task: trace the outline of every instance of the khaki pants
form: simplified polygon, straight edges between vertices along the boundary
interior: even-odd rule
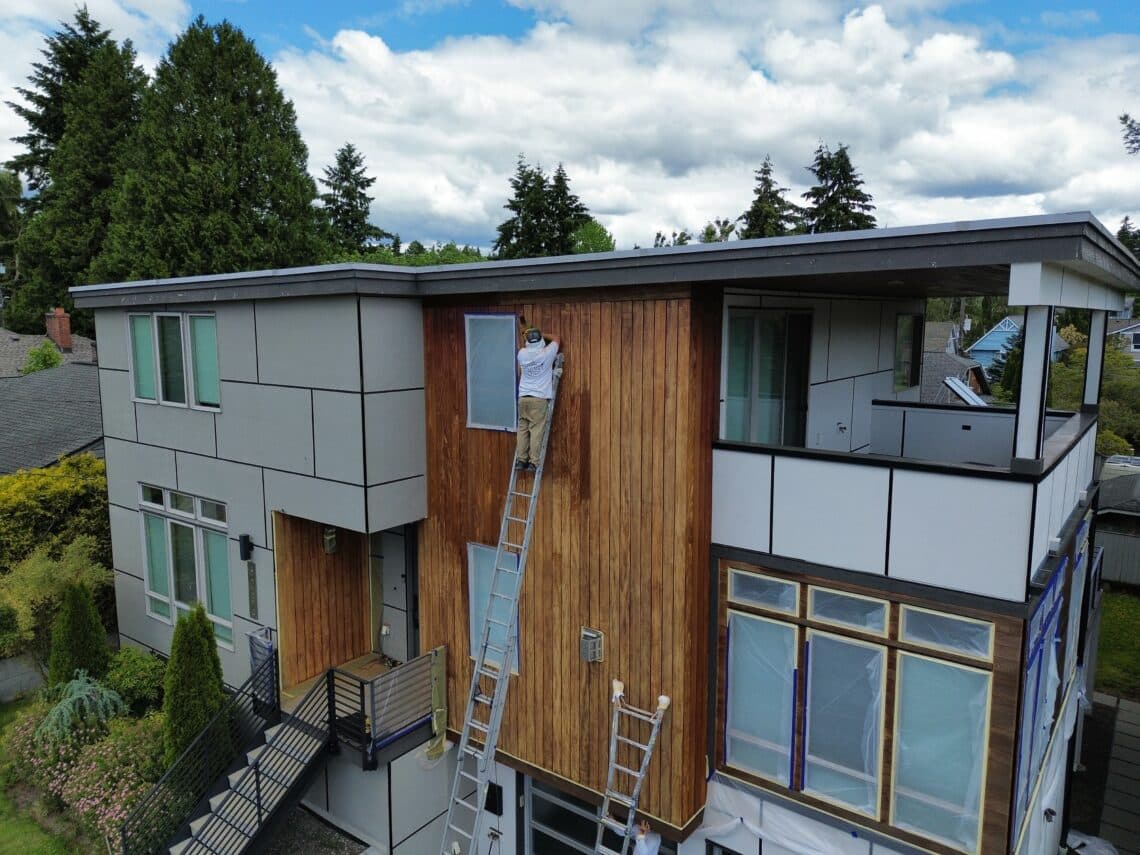
[[[518,420],[516,454],[517,461],[530,463],[537,466],[539,462],[540,447],[547,417],[549,400],[542,398],[523,396],[518,399]]]

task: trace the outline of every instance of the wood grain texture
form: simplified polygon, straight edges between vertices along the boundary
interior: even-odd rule
[[[424,303],[429,512],[419,534],[420,648],[448,643],[449,728],[460,730],[471,671],[466,554],[468,542],[495,545],[514,446],[514,434],[466,428],[465,312],[511,312],[562,338],[566,362],[520,603],[520,675],[513,679],[498,747],[507,755],[599,794],[604,789],[610,725],[610,680],[623,679],[630,704],[653,709],[660,693],[672,698],[641,801],[643,811],[674,827],[688,824],[704,804],[707,704],[708,557],[711,533],[711,455],[719,372],[719,295],[694,297],[687,287],[671,286],[667,292],[606,294],[602,292],[489,297],[477,304],[439,298]],[[605,633],[605,662],[587,665],[579,659],[578,638],[583,625]]]
[[[275,554],[277,586],[281,680],[284,687],[291,687],[328,669],[363,655],[371,651],[367,537],[344,529],[337,529],[337,551],[330,555],[324,552],[324,525],[274,511]]]

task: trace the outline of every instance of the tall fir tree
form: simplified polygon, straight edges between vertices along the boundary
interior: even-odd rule
[[[801,213],[799,207],[787,200],[784,195],[789,188],[779,186],[773,175],[773,167],[770,157],[766,155],[761,168],[755,171],[756,183],[752,204],[737,220],[741,225],[737,235],[742,239],[772,237],[788,234],[795,230]]]
[[[814,175],[816,182],[802,197],[809,203],[803,213],[803,223],[808,233],[821,233],[875,228],[876,220],[871,212],[875,209],[871,195],[862,190],[864,182],[851,163],[846,145],[841,144],[834,153],[823,142],[817,147],[813,164],[806,168]]]
[[[1122,127],[1122,133],[1124,141],[1125,147],[1129,154],[1140,154],[1140,122],[1126,113],[1118,117]]]
[[[570,189],[570,182],[563,165],[559,164],[552,177],[548,178],[540,166],[530,166],[521,154],[517,162],[515,175],[510,179],[512,195],[505,205],[512,215],[497,227],[498,235],[494,245],[494,251],[498,258],[507,259],[540,257],[573,253],[575,248],[574,236],[578,229],[590,220],[589,210]]]
[[[221,708],[224,698],[221,666],[212,626],[200,602],[179,618],[175,627],[164,683],[163,710],[164,714],[163,737],[166,762],[171,765]]]
[[[65,109],[67,104],[69,87],[80,80],[92,56],[110,41],[109,32],[93,19],[84,5],[77,10],[73,22],[61,22],[61,28],[47,38],[45,47],[41,51],[44,61],[33,64],[33,73],[27,78],[29,86],[16,88],[24,103],[5,102],[28,126],[27,132],[11,139],[25,149],[9,160],[6,167],[24,176],[29,190],[36,194],[50,184],[50,160],[66,129]],[[29,199],[29,210],[36,208],[36,198]]]
[[[569,179],[563,165],[559,163],[549,183],[546,198],[546,204],[550,226],[550,242],[546,249],[546,255],[568,255],[574,252],[574,233],[590,219],[589,211],[576,194],[571,191]]]
[[[112,207],[112,220],[102,252],[93,266],[93,276],[103,281],[241,271],[312,263],[320,257],[321,245],[315,183],[307,171],[307,151],[297,128],[294,106],[282,94],[274,70],[245,35],[229,22],[209,26],[200,15],[167,50],[142,101],[139,128],[125,161]]]
[[[1118,231],[1117,237],[1135,256],[1140,257],[1140,226],[1133,224],[1129,216],[1125,216]]]
[[[80,334],[93,335],[93,318],[89,311],[75,310],[68,288],[92,282],[91,263],[101,250],[110,222],[115,177],[118,165],[136,130],[140,101],[146,85],[145,73],[136,64],[136,55],[129,40],[121,46],[109,41],[94,52],[81,78],[69,87],[64,113],[66,128],[48,163],[52,181],[41,193],[41,211],[29,220],[16,249],[22,262],[11,306],[14,329],[38,333],[42,328],[43,314],[55,306],[64,306],[71,312],[73,329]]]
[[[18,272],[19,267],[16,247],[24,219],[21,209],[22,184],[16,172],[0,168],[0,263],[4,270],[0,274],[0,291],[7,295],[11,288],[10,283]],[[5,326],[3,302],[0,302],[0,327]]]
[[[373,242],[385,239],[393,240],[395,236],[368,222],[372,198],[367,192],[375,182],[376,178],[367,176],[363,156],[351,142],[347,142],[336,152],[334,164],[324,168],[324,177],[318,180],[328,189],[321,197],[330,247],[335,252],[365,252]]]
[[[83,669],[94,679],[102,678],[107,672],[110,662],[110,653],[105,630],[102,625],[92,594],[82,582],[67,586],[60,605],[60,609],[52,628],[48,678],[48,684],[53,686],[73,680],[76,670]]]

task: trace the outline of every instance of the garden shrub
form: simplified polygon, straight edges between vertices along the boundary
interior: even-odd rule
[[[80,670],[96,679],[101,679],[106,673],[110,663],[110,653],[106,634],[90,592],[83,583],[74,583],[66,588],[53,626],[48,677],[48,685],[57,685],[73,679]]]
[[[162,702],[166,662],[159,657],[132,647],[124,647],[112,656],[110,668],[102,681],[104,685],[116,692],[134,715],[138,717],[149,711],[160,709]]]
[[[125,706],[118,694],[92,680],[85,671],[79,669],[73,679],[45,692],[45,696],[55,701],[36,730],[36,736],[42,745],[58,745],[73,739],[76,732],[100,734],[106,731],[109,720],[125,711]]]
[[[187,614],[180,617],[175,628],[165,676],[163,709],[165,716],[163,735],[166,763],[171,765],[220,709],[224,699],[221,666],[211,624],[203,606],[199,603]]]
[[[62,364],[63,358],[57,347],[49,340],[45,340],[40,344],[29,350],[20,371],[23,376],[36,372],[57,367]]]
[[[152,713],[140,719],[118,719],[111,722],[106,736],[99,741],[83,746],[71,762],[69,773],[59,792],[59,798],[73,810],[90,830],[101,837],[117,839],[119,827],[158,780],[165,770],[162,743],[163,717],[161,713]]]
[[[58,741],[51,735],[41,736],[43,724],[52,708],[48,702],[39,700],[19,713],[8,726],[4,734],[3,749],[9,759],[5,777],[7,783],[23,782],[39,789],[51,800],[58,802],[69,775],[70,766],[85,745],[96,740],[102,733],[100,729],[80,724],[71,728]]]
[[[104,566],[111,566],[111,546],[105,466],[103,461],[86,453],[63,458],[54,466],[20,471],[0,477],[0,518],[5,522],[0,528],[0,576],[38,548],[45,549],[49,557],[56,558],[67,544],[84,535],[94,538],[92,558]]]
[[[113,574],[93,559],[98,547],[93,537],[81,536],[63,548],[57,557],[52,555],[48,546],[41,547],[13,567],[9,573],[0,575],[0,605],[15,612],[16,627],[6,632],[0,629],[0,658],[31,650],[45,665],[50,654],[51,631],[62,597],[70,584],[83,584],[98,597],[102,593],[109,601]],[[5,527],[0,524],[0,538]]]

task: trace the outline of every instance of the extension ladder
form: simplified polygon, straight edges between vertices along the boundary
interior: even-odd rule
[[[598,826],[594,852],[603,855],[625,855],[634,829],[637,807],[646,773],[652,757],[664,715],[670,704],[670,697],[659,695],[657,709],[651,712],[634,707],[625,703],[623,682],[615,679],[613,683],[611,732],[607,780],[604,798],[598,814]],[[617,850],[611,849],[603,844],[603,837],[607,829],[621,838],[621,847]],[[624,824],[611,817],[611,809],[615,803],[628,811]],[[632,756],[636,767],[619,762],[620,746],[625,746],[622,752],[626,756]],[[650,734],[647,743],[639,741],[644,724],[650,725]],[[625,736],[620,732],[623,719],[632,723]],[[632,786],[617,786],[618,775]]]
[[[547,447],[562,373],[563,355],[559,354],[555,360],[552,392],[536,470],[527,474],[512,466],[493,568],[489,599],[474,667],[458,754],[458,763],[452,789],[440,855],[476,855],[484,827],[486,794],[500,727],[505,708],[512,660],[515,654],[519,597],[534,525],[535,511],[547,454]],[[529,490],[522,485],[530,477]]]

